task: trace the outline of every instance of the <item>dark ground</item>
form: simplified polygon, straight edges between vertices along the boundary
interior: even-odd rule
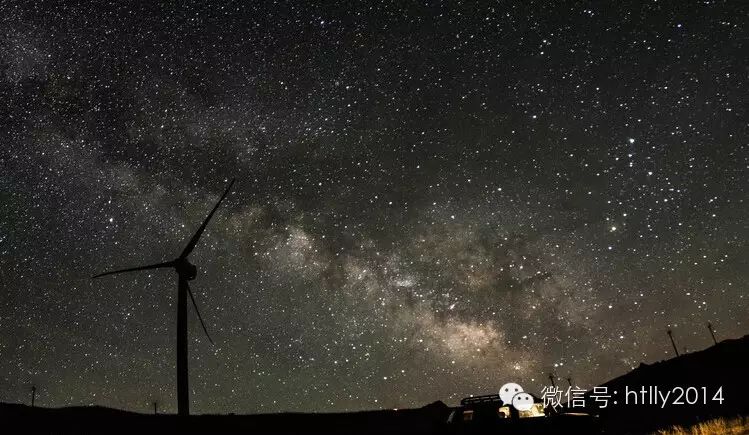
[[[309,414],[223,415],[197,415],[185,419],[172,415],[155,415],[141,414],[100,407],[34,408],[19,404],[0,404],[0,423],[5,434],[8,428],[18,433],[189,433],[280,433],[370,434],[485,433],[496,433],[500,427],[482,428],[448,427],[445,423],[452,409],[439,401],[418,409],[369,411],[349,413]],[[606,409],[599,409],[589,406],[596,403],[589,395],[586,399],[589,413],[597,415],[596,424],[602,433],[642,433],[676,424],[685,425],[718,417],[730,417],[749,414],[749,335],[735,340],[727,340],[707,349],[649,365],[642,365],[629,373],[603,384],[612,396]],[[643,387],[657,386],[662,392],[675,387],[706,389],[707,395],[695,404],[661,406],[624,403],[625,386],[638,391]],[[507,433],[568,433],[568,422],[544,418],[503,425],[500,431]],[[714,393],[722,387],[723,404],[713,400]]]

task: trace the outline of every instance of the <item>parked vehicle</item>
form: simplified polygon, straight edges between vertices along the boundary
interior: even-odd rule
[[[515,434],[558,433],[597,433],[595,418],[589,414],[583,413],[556,412],[550,408],[546,408],[539,398],[532,396],[534,402],[528,411],[520,411],[511,405],[503,402],[498,394],[465,397],[459,406],[453,409],[447,420],[447,433],[456,434],[468,434],[511,433]]]

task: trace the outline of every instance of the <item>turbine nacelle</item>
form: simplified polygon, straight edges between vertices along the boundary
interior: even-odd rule
[[[189,262],[186,258],[178,258],[174,263],[175,270],[179,276],[187,280],[194,280],[197,275],[197,267]]]

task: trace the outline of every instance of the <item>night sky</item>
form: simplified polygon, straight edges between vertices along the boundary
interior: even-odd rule
[[[28,402],[34,384],[39,406],[102,405],[147,412],[155,400],[163,411],[176,411],[176,273],[160,270],[90,279],[105,270],[169,260],[177,256],[232,177],[238,180],[190,258],[200,273],[191,285],[216,345],[209,344],[191,307],[189,312],[191,401],[193,413],[331,411],[420,406],[438,399],[454,405],[464,395],[493,393],[510,380],[539,395],[550,371],[587,389],[633,368],[674,355],[665,330],[672,328],[679,349],[700,350],[712,343],[705,323],[712,321],[719,340],[749,333],[747,234],[747,88],[747,2],[636,2],[384,2],[380,3],[178,2],[168,7],[149,2],[0,2],[0,402]]]

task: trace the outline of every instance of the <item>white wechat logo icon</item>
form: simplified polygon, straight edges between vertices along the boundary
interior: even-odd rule
[[[507,383],[503,385],[500,389],[499,394],[500,398],[505,405],[512,403],[513,396],[524,391],[522,387],[519,384],[510,382],[512,383]]]
[[[510,404],[519,411],[528,411],[533,407],[534,400],[533,396],[524,392],[523,388],[517,383],[510,382],[505,384],[500,388],[499,395],[505,406]]]

